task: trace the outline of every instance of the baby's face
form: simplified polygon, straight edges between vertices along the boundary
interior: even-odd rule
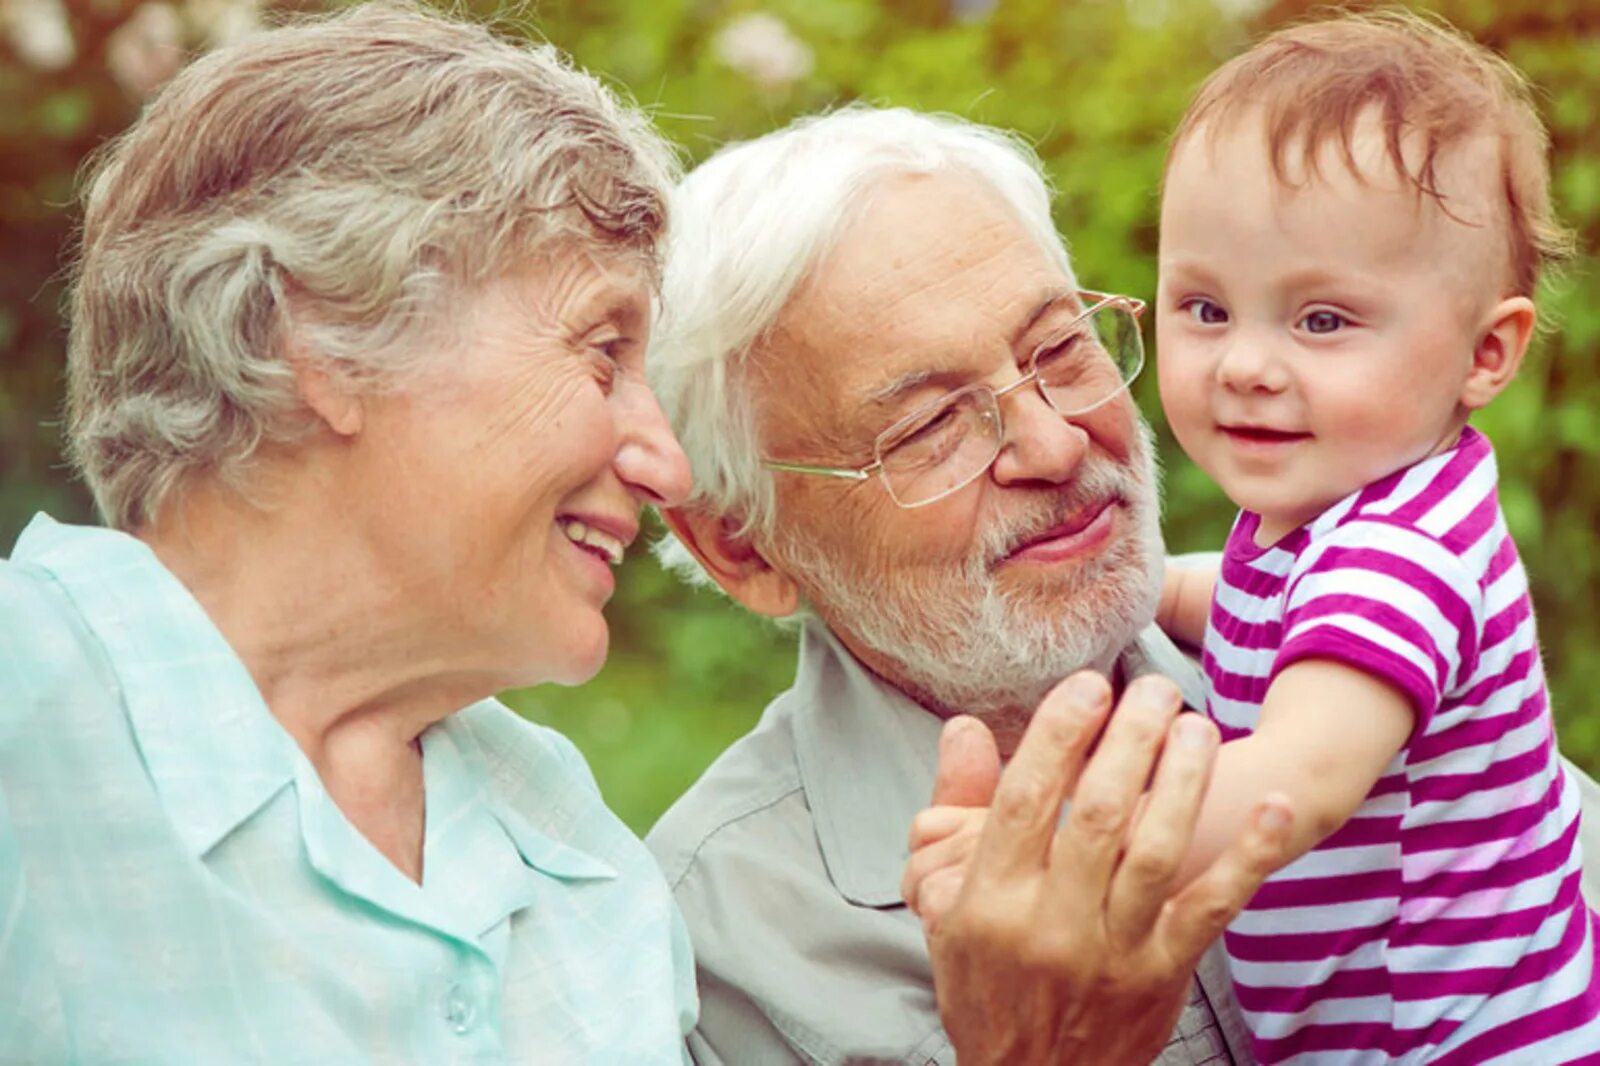
[[[1320,158],[1320,173],[1286,187],[1273,173],[1259,123],[1244,118],[1211,138],[1201,130],[1181,144],[1170,164],[1162,211],[1156,325],[1160,392],[1177,441],[1239,506],[1262,514],[1262,538],[1276,539],[1357,489],[1453,443],[1466,417],[1462,396],[1484,314],[1498,299],[1503,271],[1499,220],[1487,191],[1475,195],[1472,160],[1440,168],[1452,211],[1477,225],[1456,221],[1392,170],[1376,129],[1358,132],[1354,145],[1359,178],[1333,145]]]

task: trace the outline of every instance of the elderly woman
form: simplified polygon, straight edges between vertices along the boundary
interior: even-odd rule
[[[86,192],[82,251],[71,290],[70,449],[110,528],[76,528],[36,518],[0,573],[0,1062],[679,1062],[696,1007],[688,943],[660,874],[641,844],[605,808],[575,748],[490,698],[508,686],[587,680],[604,660],[613,569],[638,531],[640,506],[683,498],[687,466],[644,380],[642,364],[671,160],[645,122],[553,53],[403,8],[369,8],[259,35],[190,66],[98,163]]]

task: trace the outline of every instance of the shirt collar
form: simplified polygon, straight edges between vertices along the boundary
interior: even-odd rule
[[[931,799],[942,720],[863,666],[822,623],[811,619],[802,630],[797,677],[790,695],[798,701],[795,717],[796,758],[827,870],[838,891],[854,904],[878,908],[902,905],[901,885],[911,820]],[[1204,707],[1204,686],[1192,662],[1153,625],[1142,632],[1118,659],[1121,676],[1127,680],[1151,672],[1164,673],[1177,683],[1188,707]]]
[[[12,560],[47,572],[67,595],[102,648],[117,683],[139,751],[177,833],[194,855],[204,855],[294,778],[294,742],[271,715],[247,669],[192,595],[141,540],[115,530],[60,524],[42,514],[35,517],[18,540]]]
[[[485,700],[447,718],[429,731],[448,743],[461,767],[453,775],[458,783],[449,794],[453,805],[462,808],[482,797],[527,866],[561,880],[613,879],[619,872],[608,861],[579,845],[584,838],[583,819],[599,804],[585,771],[581,778],[565,760],[549,734],[531,726],[497,700]],[[443,809],[437,814],[441,824],[449,818]]]
[[[565,881],[615,878],[616,871],[600,859],[542,833],[516,799],[509,799],[489,768],[499,758],[537,784],[534,795],[559,797],[569,780],[534,736],[519,745],[513,737],[534,732],[493,701],[484,701],[438,722],[421,735],[426,802],[423,880],[421,890],[388,861],[341,814],[304,756],[295,760],[302,837],[311,866],[350,895],[371,902],[396,915],[474,944],[508,916],[536,902],[542,875]],[[516,725],[497,718],[496,710]]]

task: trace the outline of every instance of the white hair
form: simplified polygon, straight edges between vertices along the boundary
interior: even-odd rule
[[[777,132],[723,148],[686,177],[674,191],[662,279],[663,313],[654,333],[648,363],[651,383],[689,459],[695,489],[686,507],[737,518],[743,533],[772,533],[776,499],[771,474],[762,466],[754,400],[744,374],[750,354],[775,323],[806,275],[820,262],[868,199],[871,188],[884,175],[963,171],[994,189],[1049,258],[1071,279],[1070,261],[1050,214],[1051,193],[1036,154],[1016,135],[949,116],[855,105],[828,114],[804,118]],[[662,563],[687,579],[703,583],[706,577],[685,547],[670,535],[655,546]]]

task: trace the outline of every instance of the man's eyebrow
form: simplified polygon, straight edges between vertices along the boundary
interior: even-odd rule
[[[1064,302],[1077,303],[1077,291],[1067,288],[1062,288],[1048,292],[1040,298],[1026,318],[1015,332],[1011,340],[1014,351],[1038,322]]]
[[[863,401],[863,407],[879,408],[891,405],[903,395],[938,378],[951,376],[948,372],[922,368],[904,373],[867,394]],[[1077,291],[1069,288],[1048,290],[1035,304],[1009,340],[1014,351],[1037,323],[1065,302],[1077,303]]]
[[[881,407],[890,405],[902,395],[923,385],[936,376],[936,372],[926,368],[906,372],[869,393],[864,399],[864,406]]]

